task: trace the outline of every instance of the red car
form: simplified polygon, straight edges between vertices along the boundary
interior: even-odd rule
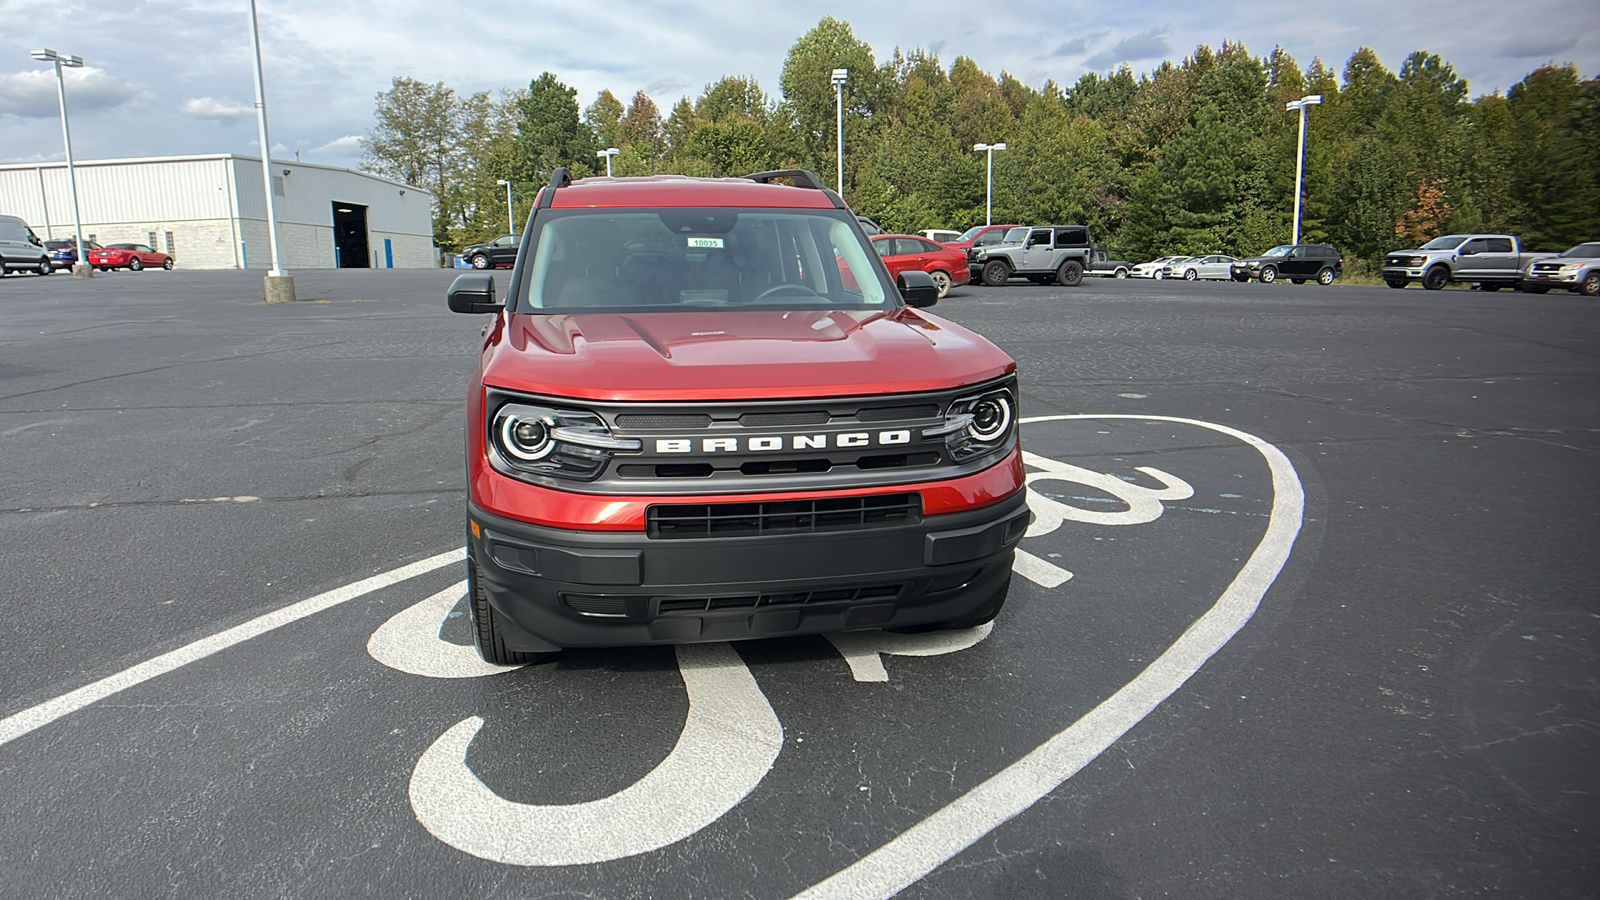
[[[147,245],[132,243],[116,243],[97,249],[91,249],[88,256],[90,264],[100,271],[122,268],[138,271],[150,266],[158,266],[166,270],[174,269],[174,260],[170,255],[154,250]]]
[[[899,627],[973,628],[997,616],[1008,592],[1014,551],[1029,523],[1018,429],[1016,362],[984,338],[927,311],[938,293],[930,274],[913,269],[891,277],[845,204],[812,172],[793,170],[714,180],[668,176],[574,180],[560,167],[536,197],[508,294],[499,295],[492,272],[462,273],[447,296],[453,312],[491,314],[466,400],[468,595],[475,643],[484,659],[517,666],[564,648],[694,643]]]
[[[984,247],[1000,242],[1005,238],[1006,232],[1013,228],[1022,227],[1014,224],[1008,225],[993,225],[975,226],[960,235],[955,241],[945,242],[942,246],[965,251],[973,247]]]
[[[871,238],[875,250],[893,277],[907,270],[917,270],[928,272],[937,287],[939,299],[945,297],[953,285],[962,285],[969,282],[970,274],[965,251],[937,243],[923,237],[910,235],[878,235]]]

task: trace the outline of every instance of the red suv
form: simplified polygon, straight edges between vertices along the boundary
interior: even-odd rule
[[[1007,596],[1014,548],[1029,524],[1019,443],[1016,364],[981,336],[918,309],[934,304],[937,290],[928,274],[910,270],[892,280],[850,210],[810,172],[790,170],[722,180],[663,176],[577,181],[559,168],[530,215],[503,301],[490,273],[463,273],[448,291],[452,311],[493,314],[468,398],[467,456],[470,607],[478,651],[489,661],[514,665],[566,647],[671,644],[896,627],[971,627],[994,619]]]

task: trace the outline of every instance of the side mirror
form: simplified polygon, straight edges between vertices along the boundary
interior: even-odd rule
[[[455,278],[448,291],[447,298],[449,309],[453,312],[474,314],[497,313],[502,310],[504,305],[496,300],[496,290],[493,276],[486,273],[466,273]]]
[[[934,306],[938,299],[938,289],[929,273],[918,270],[908,270],[901,273],[896,280],[901,295],[911,307],[924,308]]]

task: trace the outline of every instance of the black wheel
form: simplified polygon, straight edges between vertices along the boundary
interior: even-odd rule
[[[485,255],[481,254],[477,254],[472,257],[470,261],[473,268],[481,270],[490,268],[490,259]]]
[[[1008,596],[1011,579],[1009,576],[986,605],[979,610],[975,615],[966,619],[952,621],[945,624],[946,629],[957,630],[977,627],[993,621],[1000,613]]]
[[[1262,283],[1271,283],[1275,282],[1278,276],[1278,272],[1275,266],[1268,265],[1262,268],[1259,278]]]
[[[1427,290],[1436,291],[1445,287],[1451,279],[1448,269],[1443,266],[1435,266],[1426,272],[1422,280],[1423,287]]]
[[[1319,271],[1316,279],[1318,284],[1326,286],[1331,284],[1335,279],[1335,272],[1330,266]]]
[[[136,256],[130,260],[128,267],[131,271],[141,271],[144,267],[142,260]]]
[[[982,272],[982,281],[989,286],[1003,286],[1009,278],[1011,273],[1010,267],[1004,262],[999,260],[993,260],[984,266]]]
[[[1063,262],[1058,269],[1055,277],[1057,282],[1064,286],[1073,287],[1080,285],[1083,277],[1083,268],[1080,262],[1070,259]]]
[[[1291,282],[1296,285],[1302,285],[1306,283],[1306,279],[1300,278],[1291,278]]]
[[[169,257],[163,261],[162,268],[165,270],[170,271],[174,268],[175,262],[172,258]]]
[[[555,655],[550,653],[528,652],[510,650],[505,646],[497,615],[489,603],[487,596],[478,583],[480,575],[476,562],[469,559],[467,588],[470,613],[472,618],[474,643],[481,657],[487,662],[499,665],[523,665],[537,662]]]
[[[43,276],[52,274],[54,270],[48,259],[47,259],[40,262],[35,269],[36,274]]]
[[[1579,290],[1583,295],[1592,297],[1600,294],[1600,271],[1590,271],[1580,285]]]
[[[1384,284],[1393,289],[1402,289],[1406,287],[1407,283],[1405,280],[1393,279],[1386,279]]]
[[[1184,276],[1185,280],[1192,281],[1196,281],[1198,278],[1197,270],[1191,268],[1184,271]]]

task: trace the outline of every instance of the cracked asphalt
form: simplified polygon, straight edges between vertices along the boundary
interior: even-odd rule
[[[1137,676],[1216,602],[1266,530],[1275,495],[1261,455],[1212,431],[1145,415],[1218,423],[1259,437],[1286,453],[1304,490],[1304,522],[1285,565],[1245,625],[1163,702],[1056,789],[912,882],[901,897],[1593,897],[1600,882],[1600,596],[1595,590],[1600,529],[1600,305],[1576,295],[1091,280],[1079,288],[965,288],[932,310],[984,333],[1020,361],[1024,416],[1093,415],[1027,426],[1028,452],[1142,485],[1151,466],[1193,488],[1145,525],[1067,523],[1023,547],[1073,578],[1051,589],[1018,578],[1005,612],[981,643],[942,656],[883,656],[889,682],[861,683],[824,638],[744,642],[737,649],[783,727],[783,751],[757,788],[707,828],[663,849],[588,866],[518,867],[464,854],[422,826],[406,796],[421,751],[464,716],[485,719],[464,761],[497,795],[517,804],[580,804],[634,784],[672,752],[689,708],[671,649],[569,652],[557,663],[467,680],[426,679],[379,664],[365,646],[384,620],[463,577],[454,563],[377,589],[165,673],[0,744],[0,895],[8,897],[789,897],[852,864],[1014,763]],[[453,272],[297,272],[298,305],[261,305],[259,274],[178,271],[0,280],[0,721],[277,609],[460,546],[463,527],[462,405],[483,318],[449,315],[441,298]],[[1115,498],[1078,482],[1044,482],[1045,497],[1082,508],[1120,509]],[[440,640],[467,642],[459,607],[440,623]]]

